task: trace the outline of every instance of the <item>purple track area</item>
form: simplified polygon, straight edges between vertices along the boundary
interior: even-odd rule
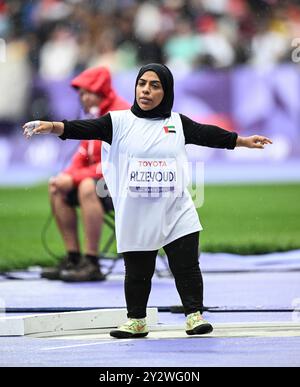
[[[300,337],[205,337],[199,338],[191,337],[154,339],[150,335],[145,339],[124,341],[92,339],[58,339],[26,337],[0,337],[0,366],[57,366],[128,367],[168,367],[239,366],[300,366]],[[300,251],[256,257],[240,257],[217,254],[203,254],[201,258],[205,288],[205,306],[217,308],[204,314],[211,323],[258,322],[291,322],[300,317],[300,313],[292,310],[300,307]],[[8,280],[3,277],[0,283],[1,306],[8,308],[84,308],[125,307],[123,292],[123,265],[121,259],[106,282],[94,283],[69,284],[58,281],[39,280],[37,272],[15,273],[26,280]],[[153,279],[153,285],[149,305],[160,308],[181,305],[172,278],[161,278],[156,274]],[[159,312],[159,322],[174,325],[184,324],[185,318],[181,313]],[[163,261],[158,260],[158,270],[164,269]]]

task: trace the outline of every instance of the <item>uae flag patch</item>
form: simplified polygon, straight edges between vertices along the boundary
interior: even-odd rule
[[[176,133],[175,126],[171,125],[173,126],[165,126],[163,127],[166,134],[167,133]]]

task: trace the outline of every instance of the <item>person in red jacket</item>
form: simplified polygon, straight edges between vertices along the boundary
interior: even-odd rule
[[[42,272],[42,277],[49,279],[60,279],[64,281],[86,281],[105,280],[98,263],[98,251],[104,212],[113,208],[110,197],[100,199],[96,192],[96,184],[98,180],[103,179],[101,168],[101,150],[102,142],[98,140],[83,140],[73,157],[70,166],[58,175],[49,180],[49,193],[52,210],[66,249],[66,255],[56,268],[45,268]],[[128,109],[130,104],[117,95],[112,86],[110,71],[104,67],[98,67],[85,70],[72,80],[71,84],[78,92],[84,112],[94,118],[99,117],[110,111]],[[81,254],[77,225],[78,222],[76,208],[79,205],[81,211],[85,243],[84,255]]]

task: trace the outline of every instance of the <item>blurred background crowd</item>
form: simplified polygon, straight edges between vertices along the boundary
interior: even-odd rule
[[[212,68],[225,68],[244,63],[262,67],[291,60],[291,40],[300,36],[300,5],[298,1],[261,0],[68,0],[32,0],[28,1],[14,0],[0,0],[0,37],[6,45],[6,60],[1,66],[0,82],[2,91],[13,92],[10,81],[19,86],[14,96],[14,110],[10,99],[1,98],[0,119],[5,117],[5,112],[9,111],[7,118],[19,117],[28,81],[36,74],[43,79],[58,80],[70,77],[88,67],[107,65],[113,73],[135,68],[142,64],[154,61],[165,63],[171,67],[184,71],[196,70],[208,66]]]
[[[7,1],[0,0],[0,36],[7,41],[8,50],[17,50],[18,54],[23,56],[33,70],[45,77],[58,78],[64,77],[77,70],[100,64],[109,65],[112,71],[120,71],[151,61],[161,62],[184,69],[198,68],[204,65],[216,67],[226,67],[241,63],[249,63],[262,66],[281,62],[290,58],[291,38],[300,36],[300,6],[298,1],[260,0],[155,0],[151,1],[135,0],[35,0],[28,1],[14,0]]]
[[[135,0],[35,0],[28,1],[14,0],[8,1],[0,0],[0,35],[7,41],[9,50],[17,47],[19,55],[23,55],[33,70],[39,72],[43,77],[61,78],[77,70],[100,64],[109,65],[112,71],[119,71],[137,66],[150,61],[162,62],[185,69],[198,68],[204,65],[216,67],[226,67],[241,63],[250,63],[254,65],[268,65],[280,62],[290,58],[291,38],[300,36],[300,6],[298,1],[260,0],[155,0],[151,1]]]

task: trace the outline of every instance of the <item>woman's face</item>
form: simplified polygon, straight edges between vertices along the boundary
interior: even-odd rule
[[[141,109],[146,111],[151,110],[158,106],[161,102],[164,96],[164,91],[162,85],[158,76],[155,72],[151,71],[147,71],[140,77],[137,83],[136,90],[136,99],[137,103]]]

